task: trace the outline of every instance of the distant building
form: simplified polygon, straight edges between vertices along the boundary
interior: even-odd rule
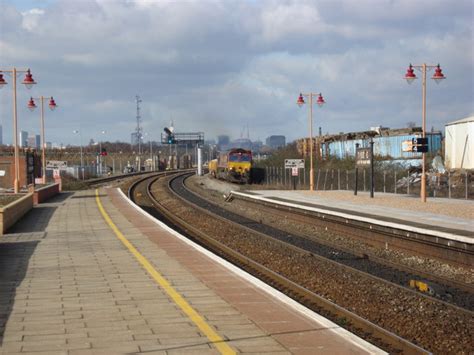
[[[317,159],[327,159],[334,158],[343,159],[355,156],[356,146],[363,147],[369,147],[370,138],[373,137],[374,145],[374,155],[388,159],[398,160],[419,159],[422,157],[422,153],[402,151],[403,143],[417,137],[421,137],[422,131],[420,127],[393,129],[378,127],[374,130],[358,132],[342,133],[334,135],[325,135],[313,138],[313,153]],[[442,137],[441,132],[427,132],[429,152],[436,153],[441,149],[441,145]],[[298,150],[304,157],[308,157],[311,149],[309,138],[303,138],[296,141]]]
[[[27,146],[30,148],[34,148],[38,150],[40,149],[41,143],[40,135],[36,135],[32,136],[28,136],[27,142]]]
[[[28,147],[28,132],[26,131],[20,131],[19,134],[19,147],[24,148]]]
[[[50,142],[46,142],[46,149],[52,149],[52,143]]]
[[[217,138],[217,143],[219,146],[224,145],[228,145],[230,142],[230,137],[227,135],[219,135]]]
[[[266,140],[266,145],[273,149],[278,149],[276,148],[284,147],[286,144],[286,140],[285,136],[281,135],[271,135],[273,136],[269,136]]]

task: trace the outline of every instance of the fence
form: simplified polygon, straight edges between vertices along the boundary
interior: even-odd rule
[[[461,198],[468,199],[474,199],[474,180],[473,173],[467,172],[448,172],[444,174],[428,173],[427,180],[427,195],[433,197]],[[375,169],[374,174],[374,184],[375,192],[420,195],[421,174],[400,169],[394,170],[387,170]],[[303,169],[299,169],[299,174],[295,177],[291,176],[291,169],[285,169],[281,167],[266,167],[264,176],[262,182],[267,188],[280,189],[309,189],[309,170]],[[314,178],[315,190],[355,190],[356,170],[326,169],[315,169]],[[370,187],[370,169],[358,168],[358,191],[369,191]]]

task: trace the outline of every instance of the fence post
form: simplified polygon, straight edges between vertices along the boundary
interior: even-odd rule
[[[466,170],[465,175],[465,199],[468,199],[468,181],[469,175],[468,177],[468,173]]]
[[[451,175],[449,170],[448,173],[448,198],[451,198]]]
[[[338,190],[342,189],[341,188],[340,173],[340,169],[338,169]]]
[[[383,192],[386,193],[386,172],[384,169],[383,174]]]
[[[397,194],[397,172],[395,169],[394,174],[394,193]]]
[[[334,169],[331,169],[331,179],[330,190],[333,190],[334,172]]]
[[[324,192],[326,190],[326,186],[328,171],[328,169],[326,169],[326,170],[324,181],[323,188]]]
[[[349,174],[347,169],[346,172],[346,190],[349,190]]]
[[[306,190],[306,170],[304,166],[302,170],[303,172],[303,183],[305,187]]]
[[[363,172],[363,181],[364,193],[366,190],[366,170],[364,167]]]
[[[410,183],[409,176],[410,178],[409,169],[407,172],[407,194],[411,193],[410,192]]]

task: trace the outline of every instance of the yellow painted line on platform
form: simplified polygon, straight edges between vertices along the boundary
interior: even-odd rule
[[[206,322],[189,304],[171,285],[152,265],[125,237],[113,222],[103,207],[99,197],[98,189],[96,189],[96,202],[103,217],[107,223],[114,232],[118,239],[123,243],[150,275],[166,292],[171,298],[207,337],[212,344],[219,350],[221,354],[237,354]]]

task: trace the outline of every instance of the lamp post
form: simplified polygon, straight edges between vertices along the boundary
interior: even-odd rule
[[[422,72],[422,138],[426,138],[426,74],[427,70],[435,69],[435,73],[433,74],[432,79],[438,84],[445,78],[444,74],[443,74],[439,64],[437,65],[428,65],[424,63],[420,65],[414,65],[410,64],[405,75],[405,79],[407,80],[408,84],[412,84],[415,79],[417,79],[413,67]],[[420,195],[422,202],[426,202],[426,174],[425,170],[426,162],[426,152],[422,152],[422,167],[421,188]]]
[[[83,154],[82,137],[82,131],[78,130],[74,130],[73,132],[74,134],[78,134],[79,132],[80,142],[80,162],[82,174],[82,178],[84,181],[84,171]]]
[[[297,102],[298,106],[302,107],[305,103],[304,97],[309,98],[309,121],[310,143],[310,190],[314,192],[314,173],[313,152],[313,97],[317,97],[316,102],[320,108],[325,104],[325,101],[321,94],[307,93],[309,94],[300,93]]]
[[[0,88],[7,84],[3,77],[3,73],[8,73],[12,75],[13,102],[13,134],[14,156],[14,165],[15,169],[14,184],[14,192],[18,194],[20,190],[19,155],[18,141],[17,122],[17,98],[16,81],[18,73],[25,73],[25,77],[22,83],[29,89],[36,83],[33,78],[30,69],[23,70],[21,69],[14,68],[6,70],[0,69]]]
[[[52,96],[48,97],[41,96],[37,98],[31,97],[29,101],[27,106],[30,111],[33,111],[37,107],[34,100],[40,100],[41,105],[40,116],[41,135],[42,157],[42,183],[46,185],[46,169],[45,148],[46,148],[44,128],[44,103],[45,99],[49,99],[49,105],[48,103],[49,109],[53,111],[57,108],[55,101]]]
[[[102,136],[101,139],[99,141],[99,175],[102,175],[103,171],[102,162],[102,158],[103,154],[102,149]],[[103,135],[107,134],[106,133],[106,130],[102,130],[101,133]]]

